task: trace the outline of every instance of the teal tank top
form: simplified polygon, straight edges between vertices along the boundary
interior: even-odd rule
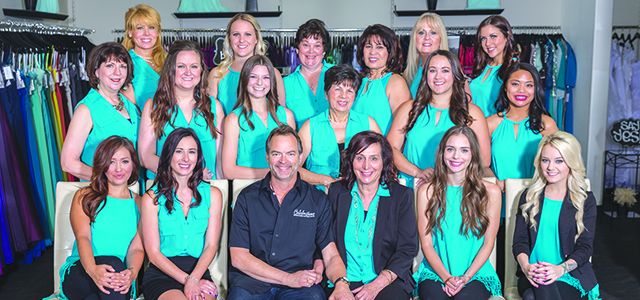
[[[471,81],[469,85],[472,97],[472,102],[480,108],[486,117],[496,114],[495,103],[497,100],[503,80],[497,75],[501,65],[491,66],[487,64],[482,73]],[[490,71],[490,72],[487,78],[485,80],[486,73]]]
[[[226,75],[219,81],[218,86],[218,99],[220,102],[224,111],[225,115],[228,115],[232,110],[237,101],[238,88],[240,77],[240,72],[235,72],[230,66]]]
[[[306,161],[306,168],[310,171],[319,174],[330,176],[334,178],[339,177],[340,153],[335,133],[329,121],[329,109],[311,118],[309,122],[309,126],[312,146]],[[367,116],[357,112],[351,111],[348,118],[345,135],[345,139],[344,143],[348,146],[352,137],[356,134],[360,132],[369,130],[369,120]]]
[[[560,237],[559,232],[559,221],[563,200],[555,200],[545,197],[544,198],[538,226],[538,234],[529,259],[529,263],[547,262],[556,265],[561,264],[564,260],[561,253]],[[600,299],[599,285],[597,285],[590,291],[585,291],[579,280],[574,277],[568,272],[556,280],[558,280],[576,288],[582,297],[588,296],[588,300],[596,299]]]
[[[148,100],[152,100],[158,87],[160,76],[143,58],[136,54],[132,48],[129,53],[133,63],[133,74],[132,85],[134,89],[135,98],[137,106],[142,110],[145,104]]]
[[[429,104],[418,117],[414,125],[410,131],[406,133],[406,138],[403,153],[407,160],[421,169],[432,168],[435,166],[435,158],[438,146],[442,138],[447,130],[455,125],[449,115],[449,109],[438,109]],[[413,177],[401,172],[400,176],[406,179],[407,186],[413,187]],[[437,124],[435,117],[439,111],[440,115]]]
[[[369,206],[368,211],[366,215],[363,207],[363,203],[359,195],[357,183],[355,183],[351,191],[352,201],[346,223],[344,240],[346,253],[346,267],[347,277],[354,282],[362,282],[366,284],[374,280],[378,275],[375,271],[374,265],[373,248],[373,240],[376,226],[378,206],[380,197],[387,197],[390,195],[388,190],[384,185],[380,184],[377,191]]]
[[[113,135],[121,136],[130,140],[136,148],[137,144],[138,129],[140,118],[140,112],[137,107],[121,94],[118,95],[124,104],[124,109],[129,113],[129,120],[122,116],[96,89],[91,89],[89,92],[77,105],[86,105],[89,110],[93,124],[93,126],[85,142],[81,155],[81,161],[85,164],[92,167],[93,163],[94,154],[99,144],[104,140]]]
[[[534,160],[539,142],[542,138],[542,134],[533,132],[527,125],[528,117],[516,123],[505,116],[493,133],[491,137],[491,154],[492,162],[491,164],[496,176],[500,180],[504,180],[508,178],[515,179],[532,178],[534,171]],[[518,132],[516,137],[514,128],[518,125]]]
[[[114,256],[125,262],[129,247],[137,232],[139,217],[139,211],[134,198],[120,199],[107,196],[105,201],[101,204],[94,221],[90,226],[91,230],[91,237],[93,256]],[[80,258],[76,242],[74,242],[71,255],[66,260],[59,270],[60,278],[60,290],[62,294],[62,282],[72,266],[79,262]]]
[[[351,111],[357,111],[373,118],[380,128],[382,134],[386,136],[386,135],[390,128],[392,121],[392,112],[386,92],[386,88],[393,73],[389,72],[384,75],[380,78],[372,80],[365,76],[363,80]]]
[[[271,131],[279,126],[269,113],[266,126],[258,116],[252,112],[248,112],[249,119],[254,126],[253,131],[249,126],[247,120],[241,113],[242,107],[238,107],[231,112],[238,116],[238,123],[240,129],[239,134],[238,146],[236,164],[239,166],[254,168],[268,168],[268,164],[266,158],[266,141]],[[283,124],[287,124],[286,112],[284,107],[278,106],[276,111],[276,115],[279,121]]]
[[[283,78],[286,97],[286,105],[293,113],[296,120],[297,128],[300,128],[305,121],[329,108],[328,100],[324,91],[324,80],[326,71],[334,65],[323,62],[322,69],[318,79],[315,95],[300,72],[301,66],[298,66],[294,72]]]
[[[410,86],[410,91],[413,99],[415,100],[417,97],[417,92],[418,88],[423,76],[424,67],[423,66],[422,61],[419,61],[419,66],[416,73]]]
[[[216,163],[217,153],[216,140],[212,135],[209,126],[207,125],[205,117],[198,110],[194,110],[192,114],[192,118],[190,122],[187,121],[181,109],[176,104],[174,107],[174,112],[170,119],[170,121],[165,124],[163,131],[163,135],[156,140],[156,155],[160,156],[164,144],[169,134],[177,128],[192,128],[200,141],[204,160],[205,167],[211,171],[213,175],[212,179],[216,179]],[[215,125],[217,119],[215,105],[215,99],[211,97],[212,105],[213,121]],[[154,179],[156,174],[151,171],[147,170],[147,179]]]
[[[476,255],[484,243],[484,237],[478,238],[470,232],[467,237],[460,232],[463,223],[461,211],[461,207],[463,186],[449,186],[446,189],[446,208],[445,215],[441,223],[441,228],[432,230],[433,247],[440,258],[444,266],[452,276],[462,276],[471,265]],[[471,281],[476,280],[483,284],[490,293],[495,296],[502,296],[502,290],[500,281],[495,270],[488,259],[470,280]],[[418,283],[426,280],[430,280],[442,283],[442,280],[433,269],[425,258],[420,265],[418,272],[414,274],[414,278]]]
[[[200,206],[190,207],[187,217],[185,219],[182,209],[182,205],[174,194],[174,208],[172,212],[168,212],[165,205],[167,199],[163,196],[158,196],[158,221],[160,244],[160,250],[163,255],[167,257],[180,256],[190,256],[195,258],[199,258],[204,247],[205,241],[205,236],[208,225],[211,194],[211,185],[205,182],[202,182],[196,187],[201,196],[201,201]],[[157,185],[151,188],[157,195]],[[195,198],[192,198],[191,203],[195,203]]]

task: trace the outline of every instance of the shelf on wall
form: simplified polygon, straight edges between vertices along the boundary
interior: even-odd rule
[[[3,12],[5,16],[33,19],[43,19],[60,20],[60,21],[68,19],[68,15],[62,14],[44,12],[31,10],[15,9],[3,8]]]
[[[394,14],[399,17],[412,16],[419,16],[426,12],[430,12],[435,13],[441,16],[455,16],[478,15],[492,15],[501,14],[505,9],[469,9],[447,10],[397,10],[397,7],[394,7]]]
[[[239,13],[244,13],[249,14],[255,17],[279,17],[282,13],[282,11],[258,11],[256,12],[175,12],[174,15],[175,17],[180,19],[197,18],[230,18],[234,16]]]

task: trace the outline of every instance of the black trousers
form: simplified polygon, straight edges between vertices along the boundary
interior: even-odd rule
[[[99,290],[97,286],[91,278],[86,272],[80,262],[77,262],[74,266],[70,267],[69,272],[65,277],[61,287],[66,297],[71,300],[79,299],[84,300],[121,300],[130,299],[130,289],[125,295],[108,288],[106,290],[110,292],[110,294],[106,294]],[[95,261],[97,265],[104,264],[112,266],[117,273],[126,269],[126,267],[122,261],[117,257],[113,256],[96,256]]]
[[[537,288],[533,287],[525,277],[518,277],[518,291],[523,300],[570,300],[585,299],[588,297],[581,297],[579,291],[575,288],[565,283],[566,282],[557,281],[549,285],[541,285]]]
[[[375,299],[378,300],[407,300],[411,298],[411,295],[403,290],[399,283],[398,285],[398,280],[396,280],[379,292]],[[364,285],[362,282],[351,282],[349,286],[350,290],[354,290]],[[326,294],[328,298],[333,292],[333,288],[326,288]]]
[[[418,291],[420,299],[435,300],[472,300],[487,299],[492,296],[490,293],[481,282],[474,280],[470,282],[464,287],[453,297],[449,297],[444,291],[440,282],[429,280],[424,280],[419,285],[419,289]]]

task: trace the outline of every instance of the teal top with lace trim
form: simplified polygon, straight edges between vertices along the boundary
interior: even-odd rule
[[[98,210],[94,222],[90,224],[92,249],[94,256],[114,256],[125,262],[128,250],[131,243],[137,232],[138,223],[140,214],[133,195],[130,198],[122,199],[107,196]],[[59,272],[60,276],[60,299],[67,299],[62,290],[62,284],[71,267],[80,261],[80,258],[76,242],[74,242],[71,255],[66,260],[60,268]],[[135,295],[135,282],[132,286],[132,295]]]
[[[420,114],[411,130],[406,133],[406,138],[403,153],[407,160],[422,170],[429,168],[435,167],[435,157],[439,143],[447,130],[455,125],[449,115],[449,108],[442,109],[436,108],[428,104],[426,108]],[[413,177],[401,172],[400,177],[406,180],[407,186],[413,187]]]
[[[472,98],[472,102],[480,108],[486,117],[496,114],[495,103],[499,95],[500,89],[503,83],[502,79],[498,76],[498,72],[501,66],[502,65],[491,66],[487,64],[482,73],[470,82],[469,86]]]
[[[266,158],[266,141],[270,133],[279,126],[274,118],[268,113],[267,124],[262,121],[259,116],[252,111],[248,112],[248,117],[254,127],[252,130],[245,117],[241,112],[242,108],[241,106],[230,112],[238,116],[239,135],[238,139],[236,165],[240,166],[254,168],[268,168],[268,164]],[[287,124],[286,109],[279,105],[276,110],[276,118],[283,124]]]
[[[391,126],[393,116],[390,104],[389,99],[386,93],[386,89],[389,81],[393,73],[390,72],[385,74],[380,78],[374,79],[372,80],[365,76],[363,79],[351,111],[357,111],[373,118],[380,128],[382,134],[386,136]]]
[[[138,107],[142,111],[146,102],[153,99],[159,83],[160,76],[143,58],[136,54],[132,48],[129,52],[133,65],[133,74],[132,85],[134,90],[135,100]]]
[[[471,233],[464,235],[460,232],[463,223],[461,211],[462,195],[463,190],[462,186],[454,186],[448,185],[446,188],[446,208],[445,215],[442,221],[440,229],[434,229],[431,234],[434,248],[441,260],[446,270],[453,276],[462,276],[471,265],[477,254],[483,245],[484,241],[484,237],[479,238]],[[476,280],[483,284],[490,293],[495,296],[502,296],[502,291],[501,284],[495,270],[488,259],[470,280],[471,281]],[[418,272],[413,274],[414,279],[419,283],[425,280],[430,280],[442,283],[442,280],[433,269],[425,258],[420,265]]]
[[[374,265],[373,248],[373,240],[377,217],[378,206],[380,197],[387,197],[390,195],[388,189],[383,184],[379,185],[378,190],[370,203],[366,215],[364,209],[362,200],[359,194],[357,181],[351,190],[352,202],[346,223],[345,232],[346,266],[347,278],[354,282],[362,282],[366,284],[374,280],[378,275],[375,271]]]
[[[227,73],[218,83],[217,97],[221,104],[225,115],[228,115],[233,109],[237,101],[237,93],[240,77],[240,72],[234,71],[230,66]]]
[[[294,72],[283,78],[286,98],[286,107],[293,112],[296,122],[297,128],[300,128],[305,121],[329,108],[329,106],[324,89],[325,72],[334,65],[323,62],[320,74],[318,78],[315,94],[311,89],[300,70],[302,66],[298,66]]]
[[[544,197],[538,229],[538,234],[529,259],[529,263],[545,262],[558,265],[564,262],[561,251],[559,228],[559,221],[563,200],[557,200]],[[580,293],[582,297],[588,296],[589,300],[600,299],[599,285],[597,285],[590,291],[585,291],[579,281],[568,272],[556,280],[565,283],[577,289]]]
[[[528,117],[518,122],[513,121],[509,119],[505,115],[500,123],[491,135],[491,156],[492,160],[491,165],[498,180],[504,180],[508,178],[513,179],[532,178],[534,171],[534,160],[540,140],[542,139],[542,134],[533,132],[528,125]],[[516,125],[517,127],[517,136],[516,133]]]

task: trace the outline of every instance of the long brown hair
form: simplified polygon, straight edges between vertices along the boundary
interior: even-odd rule
[[[126,184],[130,185],[134,184],[138,178],[138,170],[140,165],[136,151],[131,141],[124,137],[114,135],[102,141],[98,146],[94,154],[92,174],[89,185],[80,189],[78,192],[82,197],[82,205],[83,211],[89,218],[91,223],[93,223],[97,214],[104,206],[109,189],[109,185],[106,173],[108,171],[113,155],[121,148],[125,148],[131,156],[132,172]]]
[[[212,109],[216,109],[210,97],[206,95],[207,81],[207,68],[204,62],[202,53],[198,45],[191,41],[181,40],[173,43],[169,51],[169,54],[163,67],[159,82],[158,87],[153,99],[153,109],[151,113],[151,119],[156,137],[159,138],[164,134],[164,126],[168,121],[172,126],[175,120],[171,120],[171,116],[178,110],[174,89],[176,66],[176,62],[178,54],[184,51],[192,51],[199,55],[200,59],[200,65],[202,70],[199,83],[194,87],[193,96],[196,103],[194,111],[203,115],[213,138],[217,138],[217,132],[214,122],[214,117]]]
[[[448,140],[455,135],[463,135],[468,139],[472,156],[469,165],[467,166],[463,188],[461,208],[462,222],[460,233],[468,237],[470,232],[478,238],[485,234],[489,221],[486,211],[488,201],[486,189],[482,179],[481,167],[478,141],[473,131],[468,126],[454,126],[447,131],[443,137],[439,145],[436,156],[436,160],[433,179],[428,184],[427,190],[431,190],[432,192],[428,206],[425,213],[428,220],[426,231],[428,233],[435,229],[440,230],[441,226],[446,210],[446,194],[448,169],[444,162],[444,153]]]
[[[275,79],[274,67],[270,60],[265,55],[254,55],[247,60],[244,64],[241,71],[238,88],[238,97],[233,109],[241,107],[241,115],[244,116],[251,130],[254,130],[254,125],[250,120],[250,116],[253,112],[250,97],[246,88],[248,84],[251,72],[255,66],[265,66],[269,72],[270,82],[270,89],[266,96],[267,104],[267,110],[278,126],[282,125],[276,114],[279,104],[277,92],[277,83]]]
[[[478,26],[476,34],[475,49],[474,48],[475,56],[475,63],[471,78],[475,78],[480,76],[487,64],[492,60],[484,50],[482,46],[481,35],[480,33],[482,28],[488,25],[491,25],[499,29],[506,39],[505,48],[503,51],[503,56],[502,65],[498,71],[498,76],[504,80],[506,71],[512,62],[513,58],[518,58],[518,54],[515,48],[515,39],[514,39],[511,26],[507,19],[499,15],[493,15],[484,19]]]
[[[456,56],[448,50],[438,50],[431,53],[427,59],[426,66],[423,71],[423,76],[418,88],[416,100],[412,103],[412,107],[409,113],[407,124],[403,130],[405,133],[410,131],[413,127],[417,119],[428,104],[432,102],[433,93],[428,84],[428,73],[431,60],[438,55],[443,56],[449,61],[454,79],[451,98],[449,102],[449,116],[453,123],[460,126],[469,126],[474,120],[470,115],[468,109],[470,100],[469,96],[465,91],[465,79],[459,62]]]
[[[362,68],[361,73],[365,76],[369,76],[369,69],[366,65],[364,59],[364,47],[367,42],[374,42],[372,41],[376,36],[380,40],[385,47],[388,53],[385,70],[383,72],[401,73],[403,69],[404,59],[403,53],[398,36],[388,27],[381,24],[375,24],[367,27],[363,32],[359,38],[357,44],[356,56],[358,63]]]
[[[204,160],[200,140],[191,128],[181,128],[175,130],[169,134],[163,146],[159,159],[157,171],[157,175],[152,186],[157,186],[157,192],[154,199],[154,204],[158,205],[158,198],[163,195],[166,199],[165,206],[168,212],[172,213],[174,206],[174,193],[179,186],[173,175],[173,171],[171,167],[171,163],[175,150],[182,139],[188,137],[192,137],[195,141],[197,148],[197,161],[187,184],[193,195],[196,201],[190,204],[190,208],[200,205],[202,197],[197,189],[198,186],[203,179]]]

